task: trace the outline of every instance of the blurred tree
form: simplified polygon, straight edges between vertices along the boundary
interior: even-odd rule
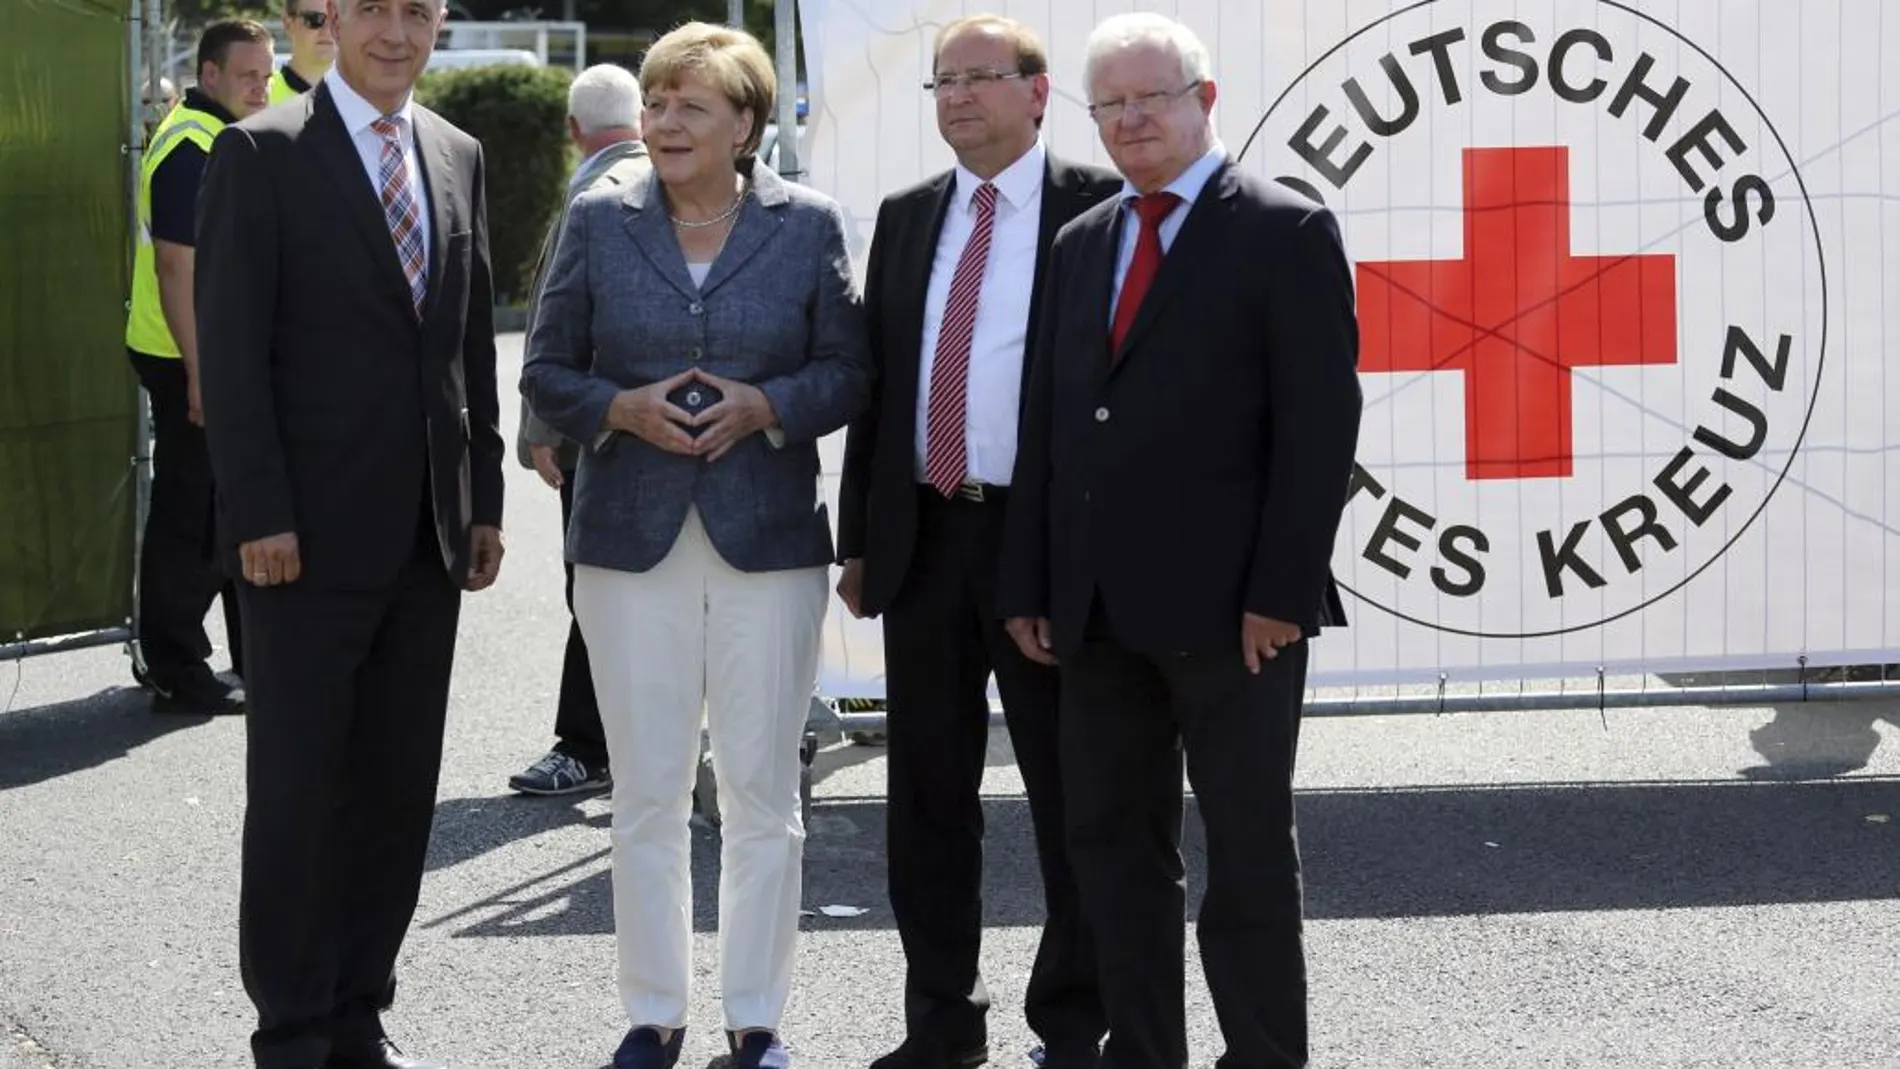
[[[282,7],[271,0],[161,0],[162,10],[167,17],[175,19],[181,26],[198,27],[216,19],[229,16],[270,17],[280,13]]]

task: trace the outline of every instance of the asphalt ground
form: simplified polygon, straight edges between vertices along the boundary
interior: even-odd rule
[[[1900,703],[1866,703],[1315,718],[1303,730],[1299,778],[1315,1067],[1652,1067],[1877,1069],[1900,1063]],[[241,721],[158,718],[130,682],[125,655],[115,647],[0,664],[0,1054],[0,1069],[245,1066],[251,1014],[236,971],[237,872],[243,796]],[[511,796],[504,781],[548,744],[564,629],[556,497],[510,463],[507,559],[499,586],[465,602],[434,840],[390,1031],[408,1050],[461,1067],[604,1067],[625,1025],[614,990],[606,799],[534,800]],[[860,1069],[901,1036],[902,955],[883,889],[882,750],[843,742],[819,753],[806,865],[806,930],[785,1034],[801,1067]],[[983,967],[994,995],[992,1065],[1023,1068],[1032,1039],[1019,1015],[1040,909],[1027,814],[1004,735],[996,733],[985,788],[990,835]],[[714,900],[717,832],[695,831],[696,994],[685,1066],[704,1067],[720,1053]],[[1219,1056],[1217,1022],[1192,962],[1189,1008],[1197,1067]],[[504,341],[504,425],[510,429],[518,337]],[[1191,890],[1204,868],[1198,829],[1190,818]],[[827,904],[862,908],[856,917],[824,916]]]

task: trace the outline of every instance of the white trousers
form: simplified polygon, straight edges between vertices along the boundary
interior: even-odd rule
[[[611,846],[619,989],[630,1024],[677,1028],[687,1024],[692,969],[691,802],[705,723],[717,778],[722,837],[719,894],[719,952],[725,1027],[777,1029],[789,995],[801,897],[803,841],[799,749],[814,687],[821,628],[828,602],[826,567],[748,574],[728,566],[709,541],[695,510],[691,511],[669,555],[645,574],[576,566],[573,608],[588,646],[613,776]]]

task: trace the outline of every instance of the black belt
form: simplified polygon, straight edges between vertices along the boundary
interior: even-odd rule
[[[919,492],[936,501],[959,500],[977,503],[1002,504],[1006,499],[1009,491],[1009,486],[986,483],[974,480],[964,480],[948,499],[933,485],[926,483],[918,484]]]

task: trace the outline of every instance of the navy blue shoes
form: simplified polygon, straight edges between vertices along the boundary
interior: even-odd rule
[[[643,1026],[630,1030],[614,1055],[613,1069],[675,1069],[681,1056],[686,1028],[676,1029],[669,1040],[662,1042],[659,1029]],[[755,1030],[741,1038],[728,1031],[732,1069],[791,1069],[790,1054],[774,1033]]]
[[[651,1027],[639,1027],[629,1031],[614,1055],[613,1069],[674,1069],[681,1055],[686,1029],[676,1029],[668,1041],[662,1042],[659,1031]]]

